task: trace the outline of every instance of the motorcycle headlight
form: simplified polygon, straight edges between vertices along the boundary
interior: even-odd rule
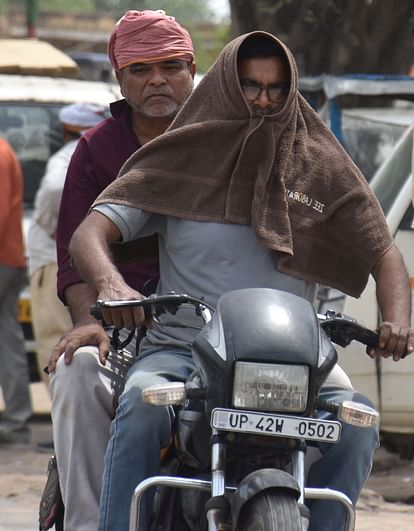
[[[293,412],[305,412],[308,396],[309,368],[305,366],[243,362],[236,362],[233,389],[233,406],[237,408],[254,409],[278,412],[286,411]]]

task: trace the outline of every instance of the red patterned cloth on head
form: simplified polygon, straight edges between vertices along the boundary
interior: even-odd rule
[[[153,63],[173,59],[177,59],[192,62],[194,58],[194,51],[192,41],[188,31],[178,24],[174,17],[166,15],[163,11],[144,10],[144,11],[131,10],[126,12],[116,24],[111,33],[108,45],[108,54],[115,71],[134,63]]]

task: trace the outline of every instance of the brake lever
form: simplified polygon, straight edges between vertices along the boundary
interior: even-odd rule
[[[379,337],[377,333],[359,324],[354,320],[345,317],[340,314],[338,315],[340,316],[330,317],[320,323],[321,328],[323,328],[332,341],[342,347],[348,346],[353,339],[369,347],[373,347],[377,346]]]

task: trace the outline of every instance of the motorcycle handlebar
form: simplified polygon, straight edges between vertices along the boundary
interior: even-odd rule
[[[145,298],[133,300],[117,300],[107,301],[97,300],[90,310],[91,314],[97,319],[102,320],[102,311],[106,309],[117,309],[137,307],[143,307],[146,317],[156,318],[165,312],[174,315],[183,304],[190,304],[194,307],[197,314],[201,315],[204,310],[214,313],[215,309],[203,300],[195,298],[186,294],[170,293],[166,295],[157,295],[153,294]],[[353,339],[369,347],[375,347],[378,343],[379,337],[377,333],[363,326],[353,319],[340,313],[336,313],[332,311],[327,311],[326,314],[318,314],[318,318],[322,329],[326,332],[331,341],[343,347],[348,346]]]
[[[353,339],[369,347],[375,347],[378,343],[379,337],[377,333],[361,325],[354,320],[339,314],[333,315],[335,316],[329,315],[320,324],[321,328],[324,330],[332,341],[345,348]]]
[[[117,300],[107,301],[97,300],[95,304],[91,306],[90,311],[91,315],[97,319],[102,321],[102,311],[106,309],[117,309],[139,307],[143,307],[146,317],[157,316],[167,312],[174,315],[182,304],[190,304],[194,306],[197,312],[201,312],[202,309],[207,309],[214,313],[214,308],[203,300],[195,298],[186,294],[180,294],[172,293],[165,295],[151,295],[142,299],[128,300]]]

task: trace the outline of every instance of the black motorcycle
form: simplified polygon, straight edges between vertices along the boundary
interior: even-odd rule
[[[316,417],[316,409],[335,412],[340,420],[359,426],[374,426],[380,421],[378,413],[365,405],[353,402],[333,403],[318,399],[319,390],[337,361],[337,354],[332,342],[346,347],[353,339],[371,347],[377,343],[377,334],[363,327],[350,318],[331,312],[318,316],[311,303],[297,296],[278,290],[253,288],[233,291],[222,295],[214,309],[202,300],[180,294],[154,295],[142,300],[98,302],[95,311],[107,308],[142,306],[161,326],[189,326],[178,318],[183,307],[191,307],[204,324],[193,341],[193,355],[197,368],[186,383],[172,382],[143,390],[144,401],[156,405],[174,405],[176,412],[174,443],[163,460],[161,475],[144,480],[136,488],[131,502],[130,531],[139,530],[140,506],[143,494],[149,488],[156,488],[151,530],[156,531],[254,531],[307,531],[310,515],[306,505],[307,499],[323,499],[339,501],[347,511],[347,531],[354,530],[355,517],[353,504],[345,494],[336,490],[305,488],[305,455],[307,447],[318,441],[335,444],[340,438],[341,422],[321,420]]]

